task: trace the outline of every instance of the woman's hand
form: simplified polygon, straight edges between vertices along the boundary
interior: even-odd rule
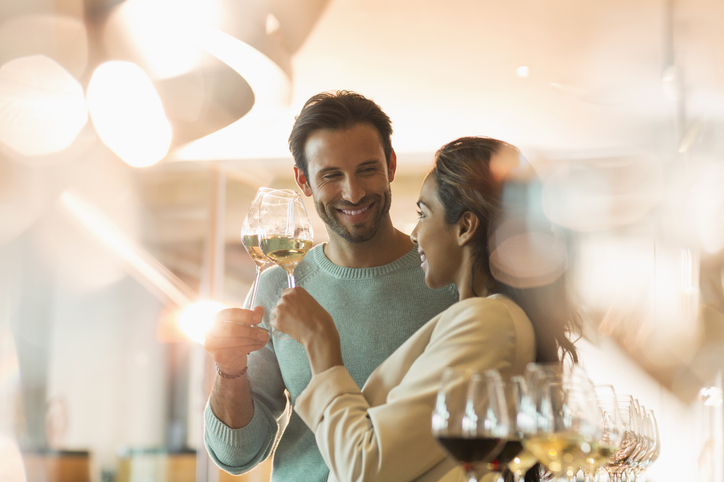
[[[306,348],[313,374],[319,373],[337,365],[343,365],[339,335],[333,320],[329,314],[307,291],[300,287],[284,290],[271,314],[271,323],[273,327],[293,338]]]

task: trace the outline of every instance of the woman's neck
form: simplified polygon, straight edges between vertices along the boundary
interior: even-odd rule
[[[460,280],[456,284],[459,294],[459,301],[473,297],[486,297],[490,294],[486,287],[488,277],[479,264],[475,264],[473,269],[473,258],[466,256],[463,260],[461,267]]]

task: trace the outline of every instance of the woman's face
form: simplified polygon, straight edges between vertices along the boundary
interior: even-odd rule
[[[428,174],[423,183],[417,204],[419,209],[419,220],[411,235],[411,240],[418,245],[418,250],[421,260],[421,266],[425,274],[426,285],[430,288],[441,288],[457,281],[457,276],[461,267],[462,257],[462,250],[457,241],[457,224],[447,224],[444,219],[445,213],[438,195],[438,188],[436,180],[432,174]]]

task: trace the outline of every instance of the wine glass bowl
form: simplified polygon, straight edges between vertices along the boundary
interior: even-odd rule
[[[313,232],[310,221],[300,195],[294,191],[292,195],[288,191],[276,190],[264,194],[261,201],[260,213],[262,229],[260,245],[261,250],[266,257],[286,271],[288,279],[288,288],[295,288],[294,270],[311,248],[313,241]]]
[[[594,445],[591,454],[586,458],[586,462],[582,467],[585,477],[586,482],[593,480],[597,472],[605,466],[620,449],[623,437],[623,427],[614,387],[610,385],[595,385],[595,392],[601,416],[602,426],[602,434],[600,438]]]
[[[497,455],[503,447],[503,440],[509,431],[507,411],[503,393],[502,382],[498,373],[493,370],[478,372],[445,368],[432,417],[432,433],[438,443],[450,457],[460,464],[471,482],[477,481],[476,470]]]
[[[255,264],[256,268],[255,278],[248,304],[248,309],[253,309],[255,305],[255,301],[260,277],[262,271],[267,268],[273,266],[273,262],[267,258],[261,250],[260,241],[263,232],[260,214],[261,202],[264,195],[274,190],[266,187],[260,187],[257,192],[242,223],[241,232],[241,239],[243,245]]]
[[[534,426],[528,433],[523,442],[524,448],[531,453],[559,480],[572,480],[593,452],[602,432],[602,423],[593,385],[581,368],[556,365],[546,366],[533,366],[529,372],[529,391],[532,403]]]
[[[502,474],[506,468],[511,472],[514,482],[518,482],[530,468],[538,462],[536,458],[523,448],[522,442],[526,431],[526,427],[530,426],[530,422],[526,415],[530,412],[526,409],[530,406],[530,400],[528,396],[525,381],[522,376],[514,376],[508,379],[503,380],[503,386],[504,396],[508,411],[509,431],[505,438],[503,447],[489,465],[490,471]]]
[[[604,467],[608,474],[610,479],[615,482],[620,482],[624,474],[628,469],[634,455],[640,447],[640,427],[634,399],[631,395],[617,395],[616,400],[621,417],[621,420],[623,433],[619,450],[612,456]]]

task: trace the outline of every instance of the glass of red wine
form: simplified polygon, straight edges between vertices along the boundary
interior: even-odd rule
[[[511,474],[514,482],[520,481],[528,470],[538,463],[537,458],[523,448],[522,442],[527,433],[531,432],[533,425],[533,406],[527,391],[525,379],[521,376],[514,376],[503,380],[503,388],[506,405],[508,410],[509,430],[505,437],[503,447],[496,457],[488,464],[490,470],[499,474],[498,480],[504,480],[504,472],[506,468]]]
[[[469,482],[478,482],[477,472],[496,456],[503,447],[503,440],[508,432],[508,414],[504,398],[502,381],[497,371],[489,370],[482,372],[446,368],[443,374],[432,419],[432,433],[436,440],[449,456],[459,463],[465,472]]]

